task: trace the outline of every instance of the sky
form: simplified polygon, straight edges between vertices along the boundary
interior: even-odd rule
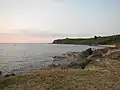
[[[54,39],[70,37],[91,37],[95,35],[102,35],[100,36],[109,35],[120,34],[120,0],[0,0],[0,43],[49,43],[53,41]]]

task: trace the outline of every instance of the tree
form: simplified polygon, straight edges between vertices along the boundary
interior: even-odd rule
[[[70,38],[65,38],[68,39]]]
[[[97,36],[94,36],[94,39],[97,39]]]

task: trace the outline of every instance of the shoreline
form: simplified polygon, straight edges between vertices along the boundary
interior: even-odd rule
[[[80,64],[82,62],[75,62],[78,60],[74,58],[73,57],[75,63],[72,62],[72,63],[72,65],[67,65],[67,67],[63,67],[59,65],[60,66],[51,67],[37,71],[33,73],[23,75],[7,77],[6,79],[0,82],[0,88],[4,90],[6,89],[4,88],[15,88],[16,86],[16,90],[19,90],[21,87],[21,90],[25,90],[23,89],[26,88],[26,90],[30,90],[31,87],[32,89],[33,90],[37,90],[37,87],[39,87],[39,89],[44,89],[46,90],[48,88],[52,90],[60,90],[58,89],[66,90],[65,87],[70,88],[72,85],[72,90],[74,89],[78,90],[82,90],[83,87],[87,89],[93,90],[95,86],[98,90],[100,86],[103,90],[105,89],[109,89],[109,84],[113,90],[114,89],[119,88],[118,90],[120,89],[120,88],[119,84],[117,87],[115,87],[116,81],[115,81],[117,76],[118,80],[117,82],[120,82],[120,61],[118,57],[120,57],[120,48],[114,49],[116,48],[107,48],[103,49],[98,49],[92,52],[88,49],[79,53],[77,52],[71,53],[73,54],[68,53],[66,54],[69,54],[69,58],[70,58],[75,55],[83,55],[81,59],[79,57],[79,60],[82,60],[83,57],[87,57],[88,61],[89,60],[91,61],[85,63],[87,64],[83,64],[84,61],[81,64],[86,66],[83,68],[81,68]],[[65,60],[67,58],[65,57],[57,57],[56,55],[55,59],[61,58]],[[101,86],[104,84],[102,84],[106,79],[105,84],[106,82],[105,86]],[[108,82],[110,82],[114,85],[111,86],[112,85]],[[93,81],[94,81],[92,84],[91,86],[91,83]],[[31,86],[34,84],[36,86]],[[61,85],[64,87],[59,87]],[[77,66],[78,67],[73,67],[73,66]],[[89,87],[89,88],[87,87],[88,85]],[[37,81],[38,83],[35,82]],[[76,81],[77,83],[74,82]],[[76,63],[80,63],[78,64]],[[114,83],[113,81],[114,79]],[[84,86],[83,84],[84,82]],[[72,61],[72,58],[71,60]],[[85,60],[86,61],[86,58]],[[93,89],[90,89],[91,88]]]
[[[53,60],[51,61],[53,63],[45,67],[42,68],[42,67],[38,70],[37,68],[36,70],[28,71],[27,72],[23,72],[21,71],[19,72],[19,70],[17,71],[17,73],[15,73],[16,72],[16,69],[13,69],[11,72],[8,72],[8,73],[7,72],[6,73],[4,72],[4,74],[3,74],[5,76],[5,75],[14,74],[14,75],[24,75],[24,74],[31,73],[31,72],[33,73],[39,71],[39,70],[47,69],[50,68],[53,65],[53,66],[57,66],[57,65],[54,65],[55,62],[58,61],[58,63],[62,61],[60,60],[59,59],[63,59],[64,60],[66,58],[67,59],[71,58],[71,56],[69,57],[70,54],[72,55],[73,54],[74,57],[74,53],[75,53],[76,55],[78,54],[79,55],[82,51],[81,52],[72,52],[71,50],[70,52],[61,53],[61,55],[58,56],[52,56]],[[95,47],[92,47],[91,50],[97,50],[97,48],[95,49]],[[98,49],[102,49],[103,47]],[[60,64],[58,64],[58,66],[60,66]],[[64,55],[67,55],[67,57],[65,56]],[[73,59],[76,59],[76,58],[73,58]],[[65,64],[65,62],[62,63]],[[69,65],[69,63],[66,64]],[[88,51],[87,53],[89,53]],[[56,57],[55,59],[54,57]],[[56,59],[58,59],[57,61]],[[12,75],[10,75],[11,77]],[[97,46],[96,46],[97,47]],[[86,50],[85,50],[86,51]],[[84,52],[84,51],[83,51]],[[63,55],[63,56],[62,55]],[[44,61],[43,61],[44,62]],[[46,61],[45,61],[46,62]],[[64,65],[63,65],[64,66]],[[65,67],[66,67],[66,66]]]
[[[10,56],[9,53],[7,51],[7,49],[5,49],[6,52],[4,53],[8,53],[6,56],[3,56],[4,58],[3,58],[4,62],[2,62],[3,64],[1,65],[1,68],[4,68],[0,70],[4,73],[4,75],[8,73],[12,73],[11,72],[16,74],[17,75],[18,75],[25,72],[25,73],[28,72],[29,74],[30,70],[36,71],[42,68],[44,68],[44,66],[46,67],[51,64],[54,59],[52,57],[56,55],[61,55],[62,53],[66,53],[68,51],[79,52],[86,49],[87,48],[89,48],[89,46],[83,46],[85,45],[81,46],[82,45],[78,46],[72,45],[73,46],[68,45],[70,46],[60,45],[50,45],[50,47],[53,46],[51,47],[56,47],[54,48],[52,49],[55,49],[55,50],[55,52],[58,52],[58,54],[53,51],[53,54],[52,52],[46,53],[47,51],[47,49],[44,50],[46,50],[44,54],[43,52],[42,54],[45,56],[41,56],[40,54],[42,53],[41,52],[39,52],[32,55],[33,54],[29,55],[29,53],[25,53],[26,55],[25,54],[23,58],[23,54],[22,57],[20,53],[20,55],[16,53],[19,53],[19,50],[16,50],[16,48],[21,48],[22,50],[22,47],[18,45],[12,47],[11,49],[13,52],[17,52],[14,54],[11,53],[12,57],[13,56],[17,59],[12,58],[14,59],[7,57],[9,56]],[[38,55],[39,56],[37,56],[39,60],[37,62],[39,63],[32,63],[32,61],[34,61],[34,57],[37,57],[34,55]],[[25,45],[21,45],[23,46],[23,51],[22,51],[24,54],[24,46],[27,46]],[[28,58],[28,60],[26,60],[28,56],[33,57],[33,59],[32,58]],[[6,62],[9,61],[14,61],[9,64],[9,63]],[[56,50],[58,47],[58,49],[60,49],[59,48],[63,50],[57,50]],[[26,63],[26,67],[24,63],[24,61]],[[6,58],[10,59],[8,61]],[[100,47],[96,47],[94,48],[98,48]],[[18,68],[16,67],[18,64]],[[39,46],[40,48],[41,43]],[[49,45],[45,45],[48,46],[49,48]],[[32,53],[31,50],[30,53]],[[65,48],[68,47],[67,49]],[[12,66],[13,63],[13,68]],[[21,65],[23,66],[22,68]],[[51,50],[53,50],[51,49],[49,49]],[[38,53],[39,53],[40,53],[39,55]],[[4,55],[3,53],[2,55]],[[4,60],[4,59],[5,58],[6,59]],[[42,59],[43,57],[43,61]],[[23,65],[21,64],[23,63]],[[14,65],[15,63],[15,67]],[[9,68],[10,66],[10,70]],[[25,70],[24,68],[25,66]],[[77,49],[78,48],[80,49]],[[19,64],[20,62],[20,65]]]
[[[96,58],[99,59],[103,59],[106,57],[103,57],[105,53],[103,53],[104,50],[108,50],[106,51],[109,52],[109,50],[114,49],[116,48],[102,48],[104,47],[96,49],[94,48],[89,48],[83,51],[79,52],[72,52],[60,53],[62,54],[58,56],[54,56],[51,58],[53,58],[52,62],[53,63],[44,68],[41,68],[38,70],[37,69],[32,71],[33,72],[28,71],[28,72],[21,74],[17,74],[20,75],[24,75],[28,73],[28,74],[31,73],[37,72],[37,71],[51,68],[52,67],[58,67],[62,68],[65,67],[69,68],[69,64],[70,65],[74,64],[80,66],[78,67],[79,69],[81,65],[79,64],[83,63],[82,64],[87,61],[88,63],[84,66],[88,66],[86,65],[88,64],[90,60],[95,58],[96,60]],[[7,73],[10,74],[14,74],[14,72],[12,73]],[[83,60],[82,62],[78,62],[82,60]],[[15,75],[17,75],[16,73]]]

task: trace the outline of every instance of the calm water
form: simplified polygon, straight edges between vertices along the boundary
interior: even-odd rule
[[[53,44],[55,45],[51,44],[0,44],[0,70],[4,72],[4,73],[9,72],[13,72],[17,74],[25,73],[38,70],[41,68],[44,68],[51,64],[52,64],[53,59],[52,56],[58,55],[62,53],[69,52],[67,51],[72,51],[77,52],[82,51],[88,48],[90,48],[90,46],[76,45],[61,45]],[[96,48],[100,48],[98,47],[93,47]]]

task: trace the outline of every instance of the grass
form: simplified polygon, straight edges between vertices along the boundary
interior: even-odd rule
[[[11,87],[14,90],[120,90],[120,85],[119,87],[120,79],[120,62],[114,61],[106,67],[98,69],[99,70],[87,70],[89,69],[84,70],[78,69],[64,69],[56,68],[43,70],[39,72],[27,75],[20,76],[14,77],[9,78],[0,83],[0,88],[4,90],[10,90]]]
[[[56,44],[88,44],[86,45],[93,44],[113,44],[120,43],[120,35],[116,35],[112,36],[101,37],[93,38],[88,38],[84,39],[80,38],[72,39],[69,38],[63,39],[54,40],[53,43]]]

